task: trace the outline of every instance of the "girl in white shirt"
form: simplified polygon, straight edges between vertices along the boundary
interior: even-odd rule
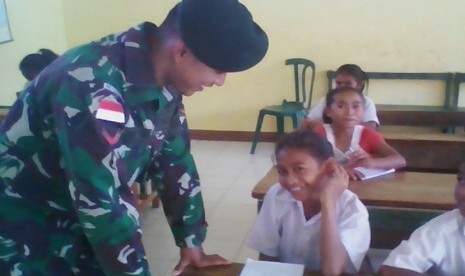
[[[465,275],[465,163],[461,163],[457,178],[457,183],[454,194],[457,204],[457,208],[447,212],[431,220],[413,232],[407,241],[402,241],[400,245],[393,249],[386,260],[380,270],[380,275],[385,276],[396,275],[396,276],[419,275]]]
[[[368,85],[368,76],[357,64],[345,64],[336,69],[335,84],[336,88],[343,87],[351,87],[363,92]],[[304,128],[312,128],[323,123],[323,116],[326,105],[326,97],[324,97],[314,106],[310,110],[308,115],[302,122],[301,126]],[[377,114],[375,105],[373,101],[367,97],[365,97],[364,106],[365,111],[362,123],[365,126],[376,130],[380,123]]]
[[[367,210],[355,194],[347,190],[348,176],[344,169],[332,159],[333,153],[332,146],[321,136],[309,130],[297,130],[285,136],[276,146],[275,152],[276,158],[276,166],[279,176],[279,183],[272,186],[266,195],[260,212],[246,243],[260,253],[260,260],[274,261],[304,264],[308,270],[320,270],[326,275],[336,275],[343,272],[350,273],[357,273],[370,243],[370,231]]]

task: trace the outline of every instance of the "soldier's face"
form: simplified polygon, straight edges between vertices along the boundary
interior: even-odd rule
[[[226,73],[216,71],[198,60],[188,48],[184,47],[181,51],[175,54],[175,71],[171,79],[171,84],[176,90],[186,96],[191,96],[196,92],[201,91],[206,87],[219,86],[223,85],[226,77]]]

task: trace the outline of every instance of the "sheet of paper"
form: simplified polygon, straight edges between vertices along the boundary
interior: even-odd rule
[[[361,167],[357,167],[353,169],[356,170],[362,173],[365,176],[361,179],[364,180],[380,176],[391,173],[395,172],[395,169],[387,169],[389,170],[381,169],[367,168]]]
[[[272,276],[270,275],[277,276],[302,276],[304,272],[304,265],[296,264],[283,263],[263,261],[259,261],[251,259],[247,259],[247,260],[241,273],[240,276]]]

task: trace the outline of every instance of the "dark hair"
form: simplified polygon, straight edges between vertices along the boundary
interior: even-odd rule
[[[362,84],[362,88],[361,91],[365,90],[365,86],[366,86],[368,90],[368,85],[369,81],[367,73],[361,69],[361,67],[355,64],[345,64],[341,66],[336,70],[336,75],[348,75],[354,78],[357,82]]]
[[[338,87],[340,88],[331,89],[333,90],[329,91],[326,97],[326,103],[325,107],[328,108],[334,103],[336,95],[345,92],[352,92],[356,93],[361,97],[363,102],[365,101],[365,98],[362,92],[362,91],[352,87]],[[323,122],[328,124],[332,122],[331,117],[327,116],[325,112],[323,112]]]
[[[33,79],[46,67],[59,56],[49,49],[40,49],[37,53],[29,54],[24,57],[19,64],[19,68],[24,77],[29,80]]]
[[[43,60],[47,65],[54,61],[57,57],[58,59],[58,55],[49,49],[39,49],[39,51],[38,51],[41,56]]]
[[[306,151],[319,162],[323,162],[334,155],[332,146],[325,138],[309,129],[299,129],[287,134],[278,141],[275,147],[275,155],[277,158],[279,151],[286,149],[300,149]]]

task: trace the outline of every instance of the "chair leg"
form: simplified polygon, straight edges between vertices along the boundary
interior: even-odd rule
[[[260,112],[257,121],[256,129],[253,137],[251,150],[250,153],[250,154],[254,154],[255,152],[256,147],[259,140],[263,119],[265,114],[261,111]]]
[[[298,128],[299,124],[299,119],[297,114],[293,114],[295,115],[292,115],[293,128],[296,129]]]
[[[284,134],[284,117],[280,116],[278,116],[276,117],[277,125],[277,130],[278,138],[282,137]]]

